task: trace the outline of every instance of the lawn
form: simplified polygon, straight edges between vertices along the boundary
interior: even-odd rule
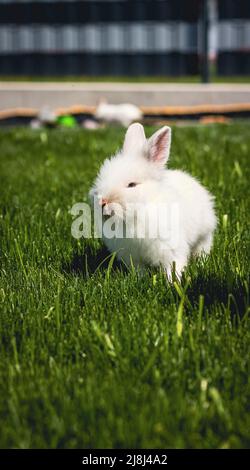
[[[174,128],[171,167],[186,169],[199,178],[215,195],[219,223],[211,257],[191,263],[181,283],[168,284],[162,272],[151,269],[140,275],[132,269],[128,271],[112,263],[112,258],[101,264],[106,255],[99,240],[76,240],[71,235],[72,217],[68,211],[74,203],[87,200],[87,193],[101,162],[121,145],[124,130],[118,128],[94,131],[74,130],[32,131],[28,129],[0,130],[0,231],[1,235],[0,330],[0,447],[35,448],[117,447],[190,448],[237,448],[250,446],[250,392],[249,375],[250,353],[249,286],[249,225],[249,173],[250,125],[248,121],[226,125]]]
[[[64,76],[10,76],[0,75],[0,82],[39,82],[77,82],[81,83],[92,82],[102,82],[135,83],[201,83],[201,76],[197,75],[187,76]],[[222,76],[218,76],[212,71],[210,79],[211,83],[235,83],[250,84],[250,75]]]

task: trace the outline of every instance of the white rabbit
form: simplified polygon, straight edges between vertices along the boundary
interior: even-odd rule
[[[212,245],[213,233],[216,226],[216,218],[214,209],[213,196],[195,179],[183,171],[166,169],[165,164],[169,157],[171,141],[171,129],[165,126],[156,132],[147,141],[142,124],[134,123],[127,130],[122,150],[114,156],[105,160],[90,192],[91,199],[99,202],[103,212],[102,224],[116,223],[119,229],[114,232],[103,234],[104,241],[111,252],[117,252],[117,256],[128,264],[132,261],[135,266],[151,265],[156,266],[162,266],[170,279],[174,268],[176,274],[179,278],[191,255],[208,254]],[[152,235],[152,231],[159,222],[164,224],[167,218],[166,232]],[[165,208],[172,209],[171,218],[165,216]],[[170,222],[176,217],[175,224]]]
[[[118,104],[110,104],[104,100],[101,100],[96,109],[95,116],[96,118],[109,124],[112,123],[116,123],[121,125],[125,127],[129,126],[133,121],[140,120],[142,119],[142,113],[140,109],[136,106],[132,104],[128,103]]]

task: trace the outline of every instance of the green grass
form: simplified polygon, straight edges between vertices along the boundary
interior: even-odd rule
[[[91,82],[103,82],[146,83],[201,83],[201,77],[196,75],[194,76],[182,76],[178,77],[170,76],[60,76],[56,77],[32,76],[0,76],[0,81],[9,82],[7,81],[21,82],[25,81],[36,82],[78,82],[82,83]],[[250,83],[250,76],[221,76],[211,75],[211,83]]]
[[[73,203],[86,200],[88,190],[102,160],[121,144],[124,131],[120,129],[92,131],[34,131],[23,129],[0,131],[1,264],[0,297],[0,447],[47,447],[60,448],[91,447],[236,448],[250,446],[250,386],[249,382],[250,340],[248,269],[248,221],[250,125],[244,122],[206,127],[174,128],[171,167],[186,169],[199,178],[216,196],[219,224],[210,258],[191,263],[181,284],[168,285],[163,274],[156,270],[149,270],[142,275],[109,265],[96,268],[104,255],[99,240],[75,240],[70,233],[72,218],[68,211]]]

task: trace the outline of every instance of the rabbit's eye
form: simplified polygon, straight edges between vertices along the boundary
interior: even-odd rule
[[[130,183],[129,183],[127,187],[130,188],[137,186],[137,183],[133,182],[132,182]]]

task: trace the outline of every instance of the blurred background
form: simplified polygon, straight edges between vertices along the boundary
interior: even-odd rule
[[[209,53],[212,76],[250,76],[250,2],[246,0],[69,0],[0,0],[0,76],[7,76],[169,76],[173,77],[196,76],[203,73],[203,81],[209,80],[208,71],[203,69],[205,59],[204,54]]]
[[[63,114],[78,114],[81,119],[92,117],[99,122],[115,122],[125,125],[143,115],[150,118],[156,116],[163,118],[194,117],[217,114],[235,117],[250,116],[250,1],[244,0],[47,0],[0,0],[0,119],[9,119],[16,115],[30,119],[40,113],[40,121],[52,119],[47,107],[55,111],[53,117]],[[96,108],[104,98],[111,105],[129,103],[141,109],[111,109],[106,105]],[[190,110],[189,106],[204,106]]]

